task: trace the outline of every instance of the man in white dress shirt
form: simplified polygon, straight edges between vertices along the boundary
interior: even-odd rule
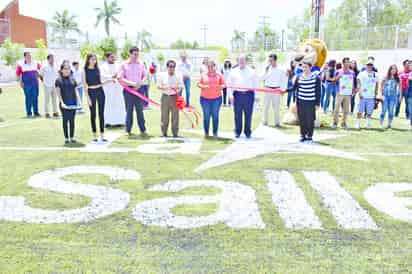
[[[254,89],[258,87],[259,79],[254,69],[253,69],[247,65],[247,60],[246,55],[240,55],[238,62],[238,66],[232,70],[229,76],[227,86],[232,87],[233,93],[235,124],[235,134],[236,138],[239,138],[241,134],[243,128],[245,134],[247,138],[250,138],[252,133],[251,129],[253,108],[255,96],[255,92]],[[241,89],[239,88],[247,88],[247,90]],[[245,120],[243,124],[243,115]]]
[[[260,78],[264,81],[265,88],[286,90],[288,81],[287,77],[286,72],[281,69],[277,67],[277,55],[272,53],[269,57],[269,64],[265,71],[264,75]],[[274,112],[274,117],[275,127],[280,127],[280,103],[282,96],[281,94],[269,93],[265,93],[264,98],[264,111],[263,124],[267,127],[269,120],[269,114],[270,108],[272,105]]]
[[[178,72],[183,78],[184,87],[185,91],[185,97],[186,103],[189,107],[190,103],[191,83],[191,70],[192,68],[190,63],[188,62],[187,57],[188,57],[186,52],[182,52],[181,55],[181,62],[178,66]]]
[[[46,119],[51,117],[49,110],[50,99],[51,99],[52,105],[53,117],[58,117],[57,98],[56,89],[55,84],[56,86],[56,81],[59,76],[57,68],[55,66],[54,57],[51,53],[47,57],[47,64],[41,68],[40,73],[40,78],[42,81],[44,86],[45,114]]]
[[[125,110],[125,104],[123,94],[123,88],[117,83],[108,83],[103,86],[104,91],[106,100],[104,114],[105,124],[110,127],[115,126],[121,126],[125,124],[126,111]],[[117,76],[119,68],[116,64],[116,56],[112,53],[106,53],[106,62],[102,64],[101,69],[101,78],[102,82],[112,79],[115,79]]]

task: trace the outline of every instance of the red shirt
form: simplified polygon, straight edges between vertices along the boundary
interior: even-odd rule
[[[404,71],[401,73],[399,75],[402,85],[402,89],[407,89],[409,88],[408,79],[411,73],[411,71],[407,70],[409,71]]]
[[[225,84],[224,81],[223,77],[221,74],[217,73],[212,74],[208,73],[209,74],[204,74],[201,76],[200,83],[202,85],[208,85],[208,88],[201,89],[201,97],[205,98],[206,99],[214,99],[218,98],[222,96],[222,88],[221,86]]]

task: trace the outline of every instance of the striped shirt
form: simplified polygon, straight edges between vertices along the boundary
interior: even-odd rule
[[[320,79],[317,74],[312,74],[308,77],[301,74],[296,80],[294,90],[296,90],[297,94],[297,98],[300,100],[308,102],[315,102],[317,106],[320,102],[320,95],[321,91],[320,87]]]

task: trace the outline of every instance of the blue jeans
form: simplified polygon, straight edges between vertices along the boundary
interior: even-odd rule
[[[26,112],[27,116],[38,115],[39,115],[38,108],[39,85],[24,85],[25,103]]]
[[[184,78],[183,82],[185,87],[186,103],[188,107],[190,104],[190,96],[191,86],[191,82],[190,78]]]
[[[394,113],[395,107],[397,103],[397,96],[385,96],[383,103],[382,110],[380,117],[381,124],[384,120],[387,112],[388,112],[388,115],[389,123],[391,123],[394,117]]]
[[[251,129],[253,109],[255,95],[254,92],[249,91],[247,92],[242,92],[234,91],[233,95],[234,97],[234,105],[235,127],[235,132],[236,136],[240,136],[242,132],[243,124],[243,115],[245,120],[244,125],[244,132],[246,137],[250,137],[252,132]]]
[[[408,89],[403,89],[402,92],[402,97],[399,101],[399,97],[397,102],[395,115],[396,117],[399,116],[401,104],[403,98],[405,101],[405,113],[406,117],[409,117],[409,113],[411,113],[409,109],[408,91]]]
[[[290,91],[292,92],[288,92],[287,101],[287,106],[289,109],[291,102],[295,102],[296,100],[295,91]]]
[[[335,106],[336,92],[336,83],[331,83],[327,82],[326,85],[325,102],[324,100],[323,108],[324,112],[327,112],[329,108],[330,103],[330,99],[331,95],[333,98],[332,105],[333,111]]]
[[[326,91],[326,83],[321,83],[321,92],[320,101],[320,105],[322,108],[324,104],[324,100]]]
[[[219,123],[219,114],[222,103],[222,97],[219,97],[215,99],[207,99],[203,97],[200,97],[200,103],[202,107],[203,112],[203,116],[204,130],[205,135],[209,135],[210,119],[211,118],[212,118],[213,124],[213,135],[217,135]]]
[[[412,114],[412,96],[409,96],[408,100],[406,101],[408,101],[409,113]],[[409,116],[410,120],[410,124],[412,127],[412,115]]]
[[[81,86],[82,87],[77,87],[77,90],[79,94],[80,100],[79,105],[82,106],[83,98],[83,87]],[[81,108],[82,110],[82,107]]]
[[[149,98],[149,85],[142,85],[141,88],[142,94],[147,97]],[[148,107],[149,103],[148,102],[144,102],[144,106],[145,108]]]
[[[130,133],[132,128],[133,122],[133,115],[134,109],[136,110],[138,125],[141,133],[145,133],[146,131],[144,114],[143,111],[144,101],[139,98],[136,96],[131,94],[125,90],[124,91],[124,95],[126,110],[126,133]],[[143,94],[142,90],[140,89],[137,91],[142,94]]]

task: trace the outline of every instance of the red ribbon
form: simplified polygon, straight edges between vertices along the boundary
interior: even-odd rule
[[[150,103],[156,106],[160,107],[160,103],[157,102],[143,95],[136,90],[135,90],[128,86],[120,82],[119,83],[125,90],[131,94],[136,96],[140,98],[142,100],[148,103]]]
[[[227,86],[225,87],[233,90],[244,91],[267,92],[266,93],[282,94],[286,92],[285,91],[279,88],[274,89],[272,88],[255,88],[239,87],[231,86]]]
[[[178,110],[183,112],[185,115],[190,121],[192,125],[192,128],[199,124],[200,117],[200,113],[194,108],[186,105],[186,103],[183,97],[178,95],[178,91],[175,91],[177,96],[176,102],[176,106]],[[150,103],[160,108],[161,104],[143,95],[136,90],[120,82],[119,83],[125,90],[131,94],[136,96],[142,100],[148,103]],[[190,113],[194,116],[194,120],[190,119],[186,114],[186,113]]]

